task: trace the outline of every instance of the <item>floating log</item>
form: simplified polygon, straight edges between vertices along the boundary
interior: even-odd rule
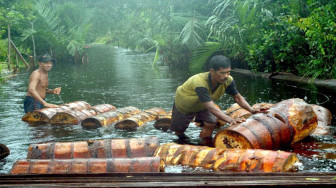
[[[109,111],[115,110],[117,108],[112,105],[108,104],[99,104],[101,105],[92,106],[90,109],[76,110],[65,112],[58,112],[51,118],[49,123],[55,125],[75,125],[79,124],[85,119],[96,115],[102,113]]]
[[[159,118],[155,121],[153,126],[157,129],[165,131],[168,131],[170,129],[171,121],[172,111],[169,111],[167,114],[159,116]]]
[[[262,150],[258,149],[254,150],[250,149],[228,149],[228,150],[203,146],[180,145],[173,143],[169,143],[160,146],[156,151],[154,156],[159,156],[166,165],[187,165],[193,167],[200,167],[217,171],[251,172],[281,172],[296,171],[297,167],[296,166],[299,161],[296,154],[282,151]]]
[[[42,124],[49,123],[49,120],[58,112],[69,112],[75,110],[80,110],[87,109],[91,107],[91,105],[84,101],[77,101],[69,103],[59,106],[61,107],[55,108],[45,108],[26,113],[22,118],[22,121],[29,122],[27,123]]]
[[[332,116],[331,112],[328,109],[318,105],[313,104],[309,105],[312,107],[317,116],[318,122],[317,128],[315,130],[312,134],[313,135],[325,135],[330,134],[329,125],[331,124]]]
[[[289,99],[276,104],[269,109],[267,114],[259,113],[261,114],[256,114],[250,117],[243,123],[236,125],[232,125],[225,129],[218,132],[215,136],[214,141],[215,147],[228,149],[232,148],[247,149],[278,149],[301,140],[313,132],[317,125],[317,118],[311,106],[300,99]]]
[[[118,158],[110,159],[106,158],[102,159],[73,159],[59,160],[55,159],[51,160],[19,160],[14,163],[12,168],[10,174],[49,174],[76,174],[99,173],[124,172],[130,173],[143,172],[160,172],[160,158],[156,157],[143,157],[139,158]]]
[[[27,159],[62,159],[85,158],[121,158],[144,157],[151,157],[159,145],[159,141],[157,137],[147,137],[145,138],[119,139],[93,140],[72,142],[55,142],[36,144],[30,144],[28,150]]]
[[[152,109],[148,109],[140,113],[127,118],[116,123],[114,127],[117,129],[135,130],[139,127],[150,121],[156,120],[160,117],[158,116],[166,115],[167,113],[166,111],[160,108],[150,108]]]
[[[122,108],[120,108],[115,111],[111,111],[100,114],[97,115],[89,118],[84,119],[81,124],[83,127],[88,128],[96,128],[109,125],[113,123],[131,116],[135,114],[137,114],[141,112],[138,108],[130,106]]]
[[[0,159],[3,159],[7,157],[10,153],[10,152],[9,148],[5,145],[4,144],[0,144]]]

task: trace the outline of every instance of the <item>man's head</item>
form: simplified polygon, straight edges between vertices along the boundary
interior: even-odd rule
[[[215,55],[217,56],[213,56],[210,61],[210,70],[211,78],[214,83],[224,83],[227,79],[230,74],[231,68],[231,61],[226,57],[222,55]]]
[[[56,61],[48,54],[44,54],[46,55],[41,55],[43,56],[39,57],[38,61],[40,69],[42,69],[42,70],[47,72],[51,70],[52,66],[52,64]]]

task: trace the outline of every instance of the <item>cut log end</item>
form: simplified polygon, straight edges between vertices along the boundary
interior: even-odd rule
[[[298,166],[302,163],[300,163],[298,158],[296,154],[292,153],[287,159],[284,166],[283,167],[283,172],[294,172],[298,171]]]
[[[54,125],[60,125],[73,124],[71,125],[79,124],[79,120],[73,115],[69,113],[64,112],[60,112],[56,114],[50,119],[50,123]]]
[[[0,144],[0,159],[4,159],[6,157],[10,154],[10,150],[9,149],[6,145],[2,144]]]
[[[102,127],[102,125],[100,121],[95,118],[88,118],[84,120],[83,120],[81,124],[82,127],[90,129],[91,128],[97,128]]]
[[[117,129],[132,130],[137,130],[138,125],[137,122],[136,122],[132,120],[124,119],[126,120],[121,121],[117,123],[116,123],[114,127]]]
[[[171,118],[163,118],[161,119],[157,119],[159,120],[155,121],[154,126],[155,128],[160,130],[167,131],[170,129],[171,122]]]
[[[222,130],[217,133],[214,139],[214,144],[216,148],[229,149],[235,148],[236,149],[251,149],[253,148],[249,141],[242,135],[234,131],[230,130]]]
[[[22,117],[22,121],[23,121],[36,124],[41,123],[47,123],[49,122],[49,118],[44,114],[39,111],[32,111],[27,113]]]

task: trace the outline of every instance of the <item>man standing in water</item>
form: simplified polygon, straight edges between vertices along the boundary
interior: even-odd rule
[[[231,67],[231,63],[229,59],[222,55],[216,55],[210,59],[210,71],[208,72],[197,74],[191,77],[183,84],[177,88],[172,115],[172,120],[170,129],[181,139],[189,138],[184,133],[188,127],[190,122],[195,118],[195,120],[203,123],[203,128],[199,136],[205,144],[211,142],[213,131],[217,123],[217,118],[231,124],[241,123],[245,119],[234,119],[230,117],[217,108],[214,102],[226,93],[230,94],[238,104],[238,105],[252,113],[257,113],[262,110],[253,108],[252,108],[246,100],[238,93],[234,80],[230,75]]]
[[[29,80],[27,95],[24,101],[24,107],[25,113],[45,107],[53,108],[58,107],[58,105],[52,104],[45,101],[46,94],[55,94],[59,95],[61,91],[61,87],[60,87],[53,89],[48,89],[49,82],[48,79],[48,73],[51,69],[54,62],[54,60],[49,54],[45,54],[38,59],[39,68],[31,73]]]

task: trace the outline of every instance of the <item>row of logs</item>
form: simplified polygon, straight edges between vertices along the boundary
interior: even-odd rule
[[[135,172],[159,172],[164,170],[163,168],[162,162],[159,157],[154,157],[154,153],[159,146],[159,141],[157,137],[150,137],[146,138],[118,139],[93,140],[72,142],[58,142],[35,144],[30,144],[27,155],[27,159],[16,160],[9,174],[74,174],[97,173],[126,172],[134,173]]]
[[[296,171],[299,163],[296,154],[282,151],[260,150],[222,149],[203,146],[182,145],[171,143],[160,145],[157,137],[149,137],[147,138],[115,139],[95,140],[68,142],[58,142],[34,144],[30,144],[26,159],[17,160],[14,164],[10,172],[12,174],[69,174],[127,172],[165,172],[165,165],[184,165],[192,167],[199,167],[216,171],[251,172],[279,172]]]
[[[75,125],[80,124],[86,128],[96,128],[106,126],[113,124],[115,128],[120,129],[135,130],[139,127],[150,121],[159,120],[163,117],[170,116],[166,111],[160,108],[153,108],[142,111],[135,107],[130,106],[117,109],[115,106],[108,104],[103,104],[92,106],[84,101],[76,101],[74,102],[65,104],[57,108],[46,108],[26,113],[22,118],[23,121],[34,124],[44,124],[49,123],[55,125]],[[154,126],[160,127],[161,122],[159,122],[154,124]]]

